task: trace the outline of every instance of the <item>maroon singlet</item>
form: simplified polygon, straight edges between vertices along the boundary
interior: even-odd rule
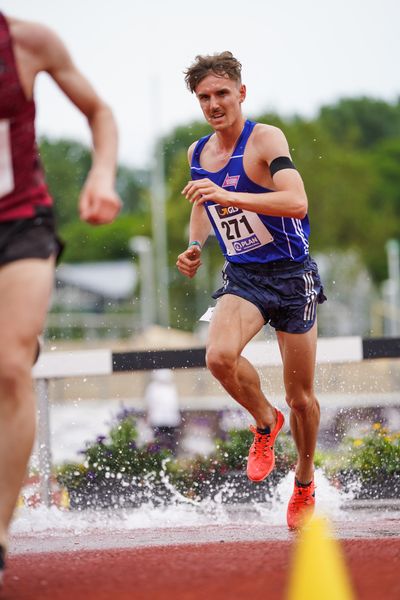
[[[35,102],[27,99],[21,85],[17,70],[9,28],[5,18],[0,12],[0,222],[34,217],[36,206],[50,206],[52,201],[46,185],[43,171],[40,163],[35,136]]]

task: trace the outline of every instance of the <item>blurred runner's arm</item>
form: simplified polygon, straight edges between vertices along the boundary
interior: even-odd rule
[[[41,45],[43,62],[42,69],[48,73],[71,101],[87,118],[91,132],[93,145],[92,166],[80,195],[79,206],[81,219],[93,224],[109,223],[114,220],[121,208],[121,201],[115,190],[115,176],[116,172],[118,137],[116,123],[112,112],[108,105],[100,98],[90,83],[74,64],[68,51],[63,43],[55,33],[48,29],[41,26],[43,36]]]

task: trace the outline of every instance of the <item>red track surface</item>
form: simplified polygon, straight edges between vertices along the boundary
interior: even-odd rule
[[[122,549],[111,549],[31,554],[18,554],[10,557],[4,590],[0,595],[1,600],[196,600],[246,600],[256,595],[269,600],[284,600],[294,546],[294,541],[262,541],[258,542],[233,542]],[[398,600],[400,596],[400,537],[379,539],[341,540],[356,598],[362,600]]]

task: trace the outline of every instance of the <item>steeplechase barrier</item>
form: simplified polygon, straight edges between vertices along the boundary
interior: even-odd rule
[[[43,352],[33,370],[33,375],[36,380],[36,385],[38,404],[38,457],[40,476],[40,498],[43,505],[50,506],[51,500],[50,486],[52,466],[50,434],[50,416],[48,386],[50,380],[77,377],[100,376],[121,373],[159,369],[185,369],[205,367],[205,347],[194,347],[196,348],[119,352],[106,349],[77,351],[65,351]],[[363,338],[359,336],[319,338],[317,349],[317,364],[337,364],[400,357],[400,338]],[[278,366],[282,363],[278,345],[274,339],[269,341],[251,341],[242,353],[256,367]]]

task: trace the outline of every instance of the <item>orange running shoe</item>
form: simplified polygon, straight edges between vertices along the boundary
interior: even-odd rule
[[[315,503],[315,487],[314,480],[311,481],[309,485],[300,485],[295,477],[294,491],[289,501],[287,512],[287,523],[290,530],[298,530],[306,524],[313,515]]]
[[[279,410],[275,408],[276,414],[276,424],[272,432],[268,433],[259,433],[256,427],[250,425],[250,429],[254,435],[254,439],[249,451],[247,466],[247,475],[250,480],[255,482],[259,482],[265,479],[271,472],[275,465],[274,443],[284,423],[284,416]]]

